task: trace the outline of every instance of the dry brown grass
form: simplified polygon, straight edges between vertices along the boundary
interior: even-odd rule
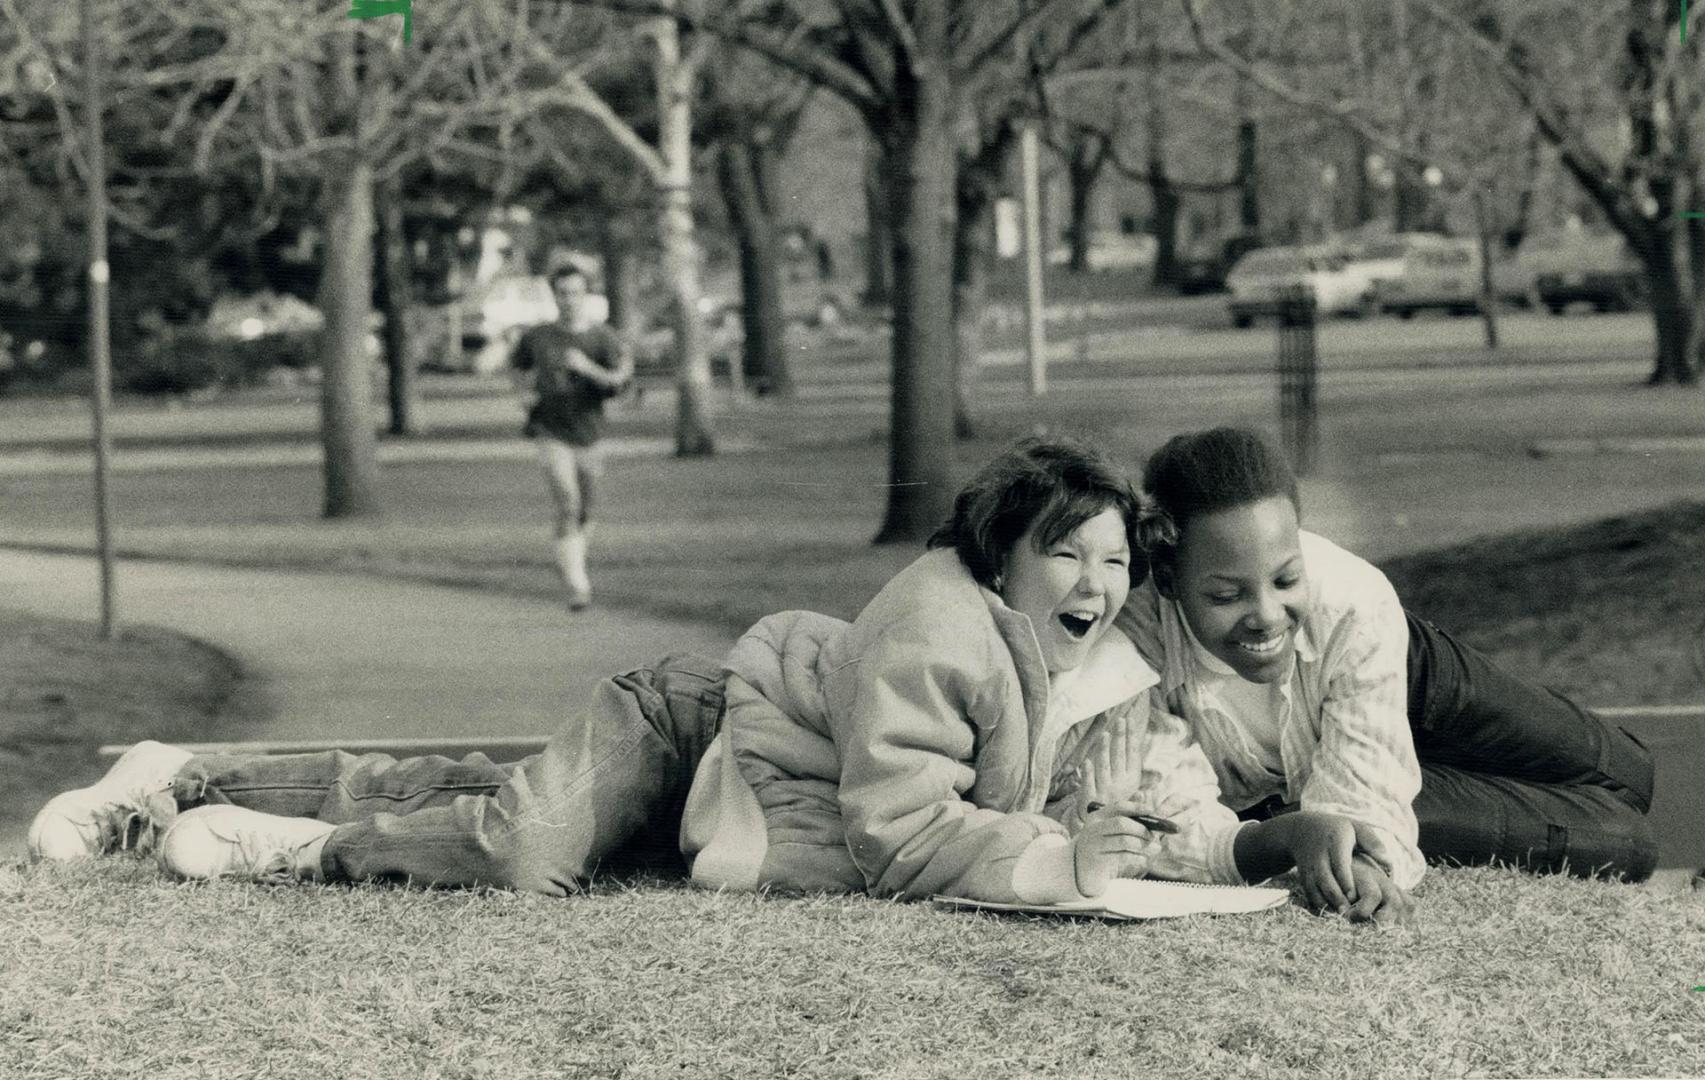
[[[0,1075],[11,1077],[512,1077],[557,1076],[1043,1077],[1692,1076],[1705,1073],[1705,942],[1705,903],[1693,896],[1495,870],[1435,871],[1424,885],[1418,926],[1381,932],[1290,908],[1255,916],[1129,924],[1005,918],[854,898],[779,898],[709,894],[667,880],[611,885],[566,902],[491,893],[170,883],[144,861],[120,859],[69,867],[0,870]]]

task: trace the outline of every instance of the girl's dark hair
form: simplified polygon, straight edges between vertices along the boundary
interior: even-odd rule
[[[1044,548],[1055,544],[1092,517],[1112,508],[1123,516],[1132,553],[1130,575],[1133,588],[1144,580],[1147,570],[1138,542],[1137,528],[1142,499],[1124,473],[1110,459],[1081,442],[1064,437],[1024,439],[985,465],[958,493],[951,516],[929,537],[929,548],[952,547],[975,580],[994,590],[1009,553],[1034,522],[1037,539]]]
[[[1283,495],[1301,513],[1296,477],[1287,461],[1259,433],[1247,429],[1222,427],[1173,437],[1149,457],[1144,470],[1143,489],[1156,508],[1143,522],[1141,547],[1156,564],[1171,562],[1181,531],[1196,517]]]

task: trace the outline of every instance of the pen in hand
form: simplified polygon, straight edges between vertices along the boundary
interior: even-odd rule
[[[1162,817],[1131,811],[1119,811],[1121,815],[1137,822],[1152,832],[1166,834],[1177,834],[1180,830],[1179,826],[1172,820]],[[1092,801],[1087,804],[1086,813],[1092,814],[1110,805],[1099,801]]]

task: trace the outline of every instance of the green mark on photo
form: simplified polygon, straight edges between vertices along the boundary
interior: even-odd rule
[[[404,16],[403,31],[403,42],[408,45],[412,40],[412,0],[351,0],[350,19],[371,19],[399,13]]]

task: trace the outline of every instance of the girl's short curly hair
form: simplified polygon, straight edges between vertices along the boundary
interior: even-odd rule
[[[1231,427],[1218,428],[1174,436],[1149,457],[1143,473],[1143,491],[1155,507],[1141,525],[1141,549],[1148,552],[1151,563],[1168,564],[1174,560],[1179,537],[1192,519],[1281,495],[1301,513],[1297,479],[1288,462],[1255,430]]]
[[[929,537],[929,548],[952,547],[977,582],[996,590],[1009,553],[1033,524],[1040,547],[1052,546],[1092,517],[1112,508],[1125,520],[1127,539],[1132,548],[1131,583],[1134,588],[1146,578],[1146,560],[1140,557],[1137,528],[1143,505],[1142,498],[1124,472],[1111,459],[1079,440],[1061,437],[1024,439],[982,467],[957,494],[951,516]]]

